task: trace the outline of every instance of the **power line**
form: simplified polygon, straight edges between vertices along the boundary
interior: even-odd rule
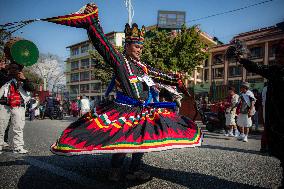
[[[224,12],[218,13],[211,15],[195,19],[187,21],[186,23],[191,22],[193,22],[206,19],[209,18],[221,15],[230,13],[246,9],[252,7],[256,6],[270,2],[274,1],[272,0],[268,0],[264,1],[254,4],[243,7],[236,9],[231,10]]]

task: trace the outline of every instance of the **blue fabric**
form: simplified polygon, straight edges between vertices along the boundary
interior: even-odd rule
[[[115,101],[118,103],[120,103],[135,106],[146,106],[158,108],[174,108],[176,107],[176,103],[168,102],[156,102],[150,103],[149,97],[144,103],[135,99],[124,95],[120,92],[117,92]],[[152,95],[150,92],[150,96]]]
[[[115,83],[116,75],[114,75],[108,87],[106,93],[105,91],[105,96],[106,98],[113,89],[115,85]]]

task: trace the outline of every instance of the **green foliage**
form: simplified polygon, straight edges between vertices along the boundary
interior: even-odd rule
[[[102,81],[103,84],[108,84],[109,82],[112,78],[114,72],[112,67],[104,61],[101,55],[95,50],[92,50],[88,52],[94,57],[92,58],[96,60],[96,64],[92,65],[94,66],[94,70],[92,72],[92,77],[98,78],[97,79]],[[116,51],[117,50],[121,53],[124,51],[123,47],[116,47]]]
[[[157,30],[147,31],[146,36],[142,57],[142,61],[156,68],[167,72],[171,71],[186,72],[191,73],[195,67],[201,64],[209,55],[201,49],[205,49],[205,45],[200,39],[197,27],[186,28],[186,26],[183,26],[180,32],[175,35],[170,35],[168,31],[163,30],[161,31]]]
[[[7,41],[7,40],[11,38],[11,34],[10,34],[4,30],[2,29],[0,29],[0,57],[1,59],[4,55],[4,46]]]

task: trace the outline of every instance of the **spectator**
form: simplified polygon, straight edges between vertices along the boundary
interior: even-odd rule
[[[33,91],[34,89],[30,82],[26,79],[22,71],[23,66],[18,64],[12,60],[10,64],[7,65],[3,59],[0,63],[0,124],[0,153],[2,153],[4,142],[4,134],[7,127],[9,123],[10,117],[11,119],[10,123],[14,134],[13,141],[13,152],[23,154],[27,153],[28,151],[24,149],[23,131],[25,123],[25,111],[27,102],[30,100],[30,96],[28,92]]]
[[[284,106],[284,92],[283,88],[284,84],[284,40],[281,40],[277,45],[275,52],[275,58],[276,64],[270,65],[261,65],[253,62],[247,59],[243,56],[237,56],[238,61],[243,65],[245,69],[249,71],[260,75],[267,79],[268,79],[267,89],[265,101],[265,123],[264,132],[262,136],[262,145],[261,152],[265,152],[265,149],[268,148],[269,152],[274,156],[281,160],[282,171],[283,170],[284,158],[284,152],[283,148],[284,142],[284,120],[282,111]],[[282,188],[284,185],[284,179],[282,179]]]
[[[79,109],[78,104],[76,100],[72,100],[71,105],[71,115],[72,113],[73,117],[77,117],[79,114]]]
[[[80,102],[82,102],[79,104],[81,104],[80,108],[81,112],[81,115],[83,115],[90,111],[90,102],[88,98],[84,95],[83,96]]]
[[[53,119],[54,111],[54,100],[52,96],[48,96],[46,99],[46,111],[48,115],[51,120]]]
[[[254,115],[255,111],[254,105],[256,100],[253,94],[249,89],[249,83],[247,82],[243,82],[240,88],[241,92],[241,94],[239,100],[239,104],[240,112],[237,118],[237,124],[240,128],[240,133],[239,139],[245,141],[243,142],[248,142],[248,139],[249,129],[252,125],[252,122],[251,117]]]
[[[94,112],[95,114],[96,112],[96,105],[95,107],[96,104],[95,99],[92,95],[90,103],[90,110]]]
[[[63,106],[63,110],[66,115],[70,115],[70,105],[69,100],[64,100],[63,103],[62,108]]]
[[[45,109],[46,111],[46,106],[43,102],[41,105],[40,103],[39,109],[40,115],[40,119],[44,119]]]
[[[225,134],[225,136],[234,136],[238,137],[239,135],[239,134],[236,123],[236,118],[235,120],[236,114],[236,104],[238,103],[239,97],[240,96],[235,93],[235,88],[233,87],[229,87],[228,90],[228,95],[226,103],[225,101],[225,106],[226,110],[225,111],[226,123],[226,127],[229,128],[228,133]],[[234,128],[234,132],[233,134],[233,130]]]

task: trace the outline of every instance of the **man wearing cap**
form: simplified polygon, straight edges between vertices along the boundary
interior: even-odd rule
[[[239,140],[241,140],[244,142],[248,142],[248,137],[249,129],[252,125],[252,121],[251,117],[253,116],[255,112],[254,105],[256,100],[253,94],[249,89],[249,83],[247,82],[243,82],[240,88],[241,94],[240,96],[238,105],[240,112],[237,118],[237,125],[238,125],[240,129],[240,133]]]
[[[26,79],[22,71],[23,67],[15,62],[10,60],[11,64],[6,64],[5,60],[1,60],[0,65],[0,126],[0,153],[1,155],[4,143],[4,136],[5,130],[9,124],[9,120],[11,119],[10,123],[14,134],[13,141],[13,152],[23,154],[29,152],[23,148],[24,144],[23,135],[23,131],[25,123],[25,117],[26,103],[30,100],[30,96],[29,91],[33,91],[34,89],[30,82]]]

